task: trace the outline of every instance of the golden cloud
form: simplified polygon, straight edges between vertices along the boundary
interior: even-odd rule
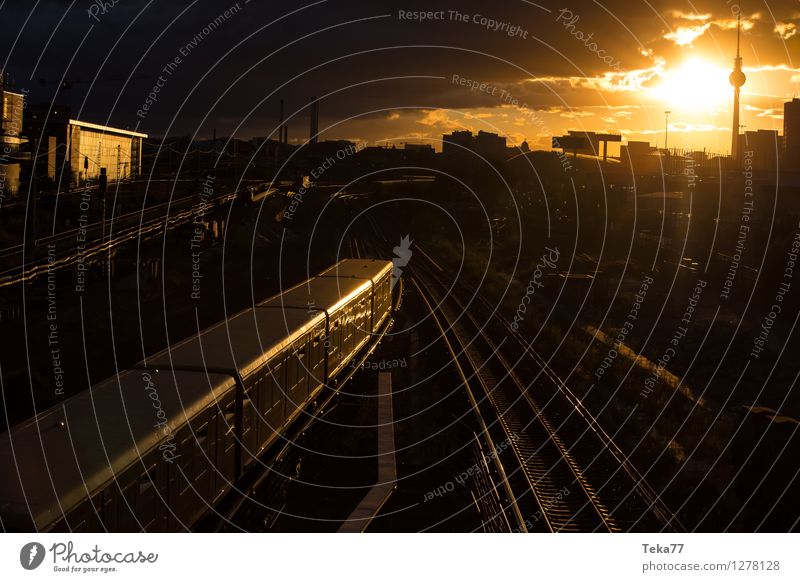
[[[774,27],[774,31],[778,36],[784,40],[786,40],[797,34],[797,28],[794,22],[777,22]]]
[[[676,10],[671,12],[671,17],[678,19],[694,21],[699,21],[704,22],[710,20],[713,16],[709,13],[702,14],[700,13],[689,13],[681,11]]]
[[[733,18],[719,19],[712,20],[710,14],[698,14],[688,15],[684,13],[673,13],[674,17],[684,20],[699,22],[701,24],[687,25],[680,25],[676,29],[665,34],[663,38],[671,41],[680,46],[685,46],[690,45],[698,38],[704,34],[713,26],[721,30],[734,30],[737,26],[737,20]],[[741,26],[743,31],[750,31],[755,25],[755,21],[761,18],[760,13],[755,13],[747,17],[744,17],[741,21]]]
[[[693,26],[680,26],[675,30],[664,35],[665,39],[673,41],[676,45],[681,46],[691,45],[693,41],[705,33],[710,28],[711,24],[709,23],[704,23],[704,24]]]

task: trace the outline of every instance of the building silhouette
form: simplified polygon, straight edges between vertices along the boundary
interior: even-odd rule
[[[456,157],[464,154],[473,148],[473,135],[471,131],[455,131],[450,134],[443,135],[442,148],[443,157]]]
[[[552,147],[555,149],[561,149],[565,154],[569,152],[576,156],[580,154],[595,156],[600,156],[602,150],[602,156],[604,161],[608,159],[607,146],[607,142],[621,142],[621,135],[617,134],[599,133],[591,131],[576,131],[570,130],[566,135],[560,136],[554,136],[552,139]]]
[[[476,136],[470,131],[455,131],[450,134],[443,135],[442,153],[444,158],[450,160],[464,156],[468,158],[474,158],[471,152],[490,161],[506,160],[509,156],[506,138],[497,134],[480,130]]]
[[[2,116],[0,116],[0,197],[7,195],[15,195],[19,191],[21,162],[29,158],[22,150],[27,141],[22,134],[23,125],[24,95],[10,90],[9,76],[0,72],[0,104]]]
[[[777,130],[759,130],[755,131],[747,131],[739,136],[739,145],[738,150],[741,155],[750,157],[752,169],[761,172],[777,172],[779,168],[778,164],[783,146],[783,140]]]
[[[800,99],[794,97],[791,101],[784,103],[783,151],[783,156],[784,162],[783,167],[787,169],[796,169],[800,163]]]

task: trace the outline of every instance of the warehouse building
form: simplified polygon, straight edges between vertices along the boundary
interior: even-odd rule
[[[0,72],[0,104],[2,108],[0,120],[0,208],[4,197],[16,195],[19,190],[21,161],[27,160],[27,154],[21,150],[27,141],[21,136],[25,95],[6,90],[5,76]]]
[[[34,179],[40,180],[45,177],[63,189],[79,187],[99,178],[101,168],[105,168],[108,181],[124,180],[141,174],[142,154],[142,138],[148,138],[147,134],[71,119],[68,110],[51,110],[33,111],[26,119],[26,133],[35,145],[37,162]]]

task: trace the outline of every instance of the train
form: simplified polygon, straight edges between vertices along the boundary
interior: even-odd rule
[[[282,438],[288,426],[311,411],[324,386],[334,386],[345,367],[388,323],[392,308],[392,262],[373,259],[344,259],[321,273],[164,350],[8,430],[0,436],[0,525],[4,531],[67,532],[187,532],[231,490],[245,473],[256,468],[265,450]]]

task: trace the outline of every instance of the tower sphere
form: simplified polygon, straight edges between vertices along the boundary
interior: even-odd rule
[[[745,84],[746,80],[746,75],[740,70],[733,70],[729,76],[729,81],[732,86],[737,87],[741,87]]]

